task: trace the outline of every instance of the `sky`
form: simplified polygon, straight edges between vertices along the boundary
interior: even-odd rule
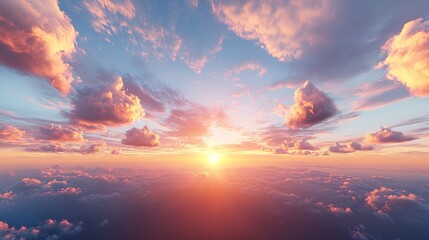
[[[165,239],[180,235],[184,239],[207,239],[208,233],[215,239],[246,239],[250,236],[272,239],[302,236],[307,239],[367,239],[427,239],[429,233],[419,223],[427,223],[429,219],[420,213],[428,213],[429,127],[429,0],[383,0],[265,0],[175,0],[171,1],[127,0],[16,0],[0,2],[0,180],[0,225],[0,239],[58,239],[65,238],[88,239],[126,236]],[[129,221],[140,220],[141,214],[150,216],[141,231],[135,225],[122,223],[128,211],[134,213]],[[29,208],[44,201],[59,208],[46,214],[31,212]],[[230,215],[217,215],[213,209],[227,209],[232,206],[239,206],[227,228],[224,224]],[[201,223],[200,233],[189,230],[207,212],[211,224]],[[282,225],[316,225],[314,231],[306,232],[293,227],[286,231]],[[165,218],[165,214],[190,220],[179,224]],[[77,209],[88,209],[78,214],[64,208],[67,203]],[[286,216],[300,215],[302,222],[292,223]],[[217,199],[218,205],[210,205],[213,195],[230,197]],[[267,219],[264,223],[245,221],[250,217]],[[173,226],[166,232],[158,231],[161,223]],[[236,235],[232,229],[240,229],[250,235]],[[104,214],[99,205],[113,207]],[[259,232],[252,235],[244,229],[255,229]],[[179,198],[176,206],[169,198]],[[187,188],[183,195],[176,189]],[[151,208],[172,210],[157,212]],[[255,197],[253,201],[242,200]]]

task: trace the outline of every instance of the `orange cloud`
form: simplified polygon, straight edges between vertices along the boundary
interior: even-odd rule
[[[160,138],[158,134],[153,132],[146,126],[145,126],[141,129],[133,128],[129,130],[125,133],[125,137],[123,138],[121,142],[126,145],[140,146],[144,146],[149,147],[158,146],[160,143],[159,138]]]
[[[71,68],[64,60],[71,57],[75,50],[75,39],[78,34],[75,30],[69,18],[60,10],[57,0],[36,1],[24,0],[16,0],[12,1],[0,1],[0,43],[0,63],[24,73],[41,77],[47,79],[51,84],[54,87],[64,94],[70,93],[70,85],[73,79]]]
[[[264,1],[250,0],[243,3],[236,1],[220,1],[214,1],[212,8],[216,16],[224,23],[236,34],[240,37],[250,40],[257,40],[263,49],[267,50],[268,53],[282,61],[292,58],[300,58],[304,51],[304,46],[317,44],[323,40],[319,30],[321,26],[329,23],[332,10],[332,1],[328,0],[294,0],[286,1],[272,0]]]
[[[295,102],[291,107],[290,105],[289,111],[286,117],[286,124],[291,128],[307,128],[322,122],[327,119],[333,116],[337,113],[337,109],[333,101],[323,92],[318,89],[310,82],[306,81],[302,87],[298,88],[295,92],[294,98]]]
[[[122,78],[118,76],[113,82],[104,85],[98,88],[86,88],[79,91],[77,96],[72,101],[74,107],[68,115],[74,123],[84,126],[93,126],[97,127],[122,125],[131,123],[146,115],[141,105],[138,97],[125,90]]]
[[[14,141],[14,142],[18,141],[22,141],[24,137],[25,133],[25,131],[24,131],[12,126],[4,126],[4,127],[0,129],[0,140],[9,141]]]
[[[382,49],[386,51],[387,55],[384,61],[377,66],[378,68],[387,67],[387,78],[394,80],[397,80],[405,84],[413,95],[420,96],[429,96],[429,21],[425,21],[421,18],[406,23],[400,33],[390,38],[385,44]]]

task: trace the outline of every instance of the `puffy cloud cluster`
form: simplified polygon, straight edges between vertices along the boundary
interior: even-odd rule
[[[333,100],[328,97],[325,93],[321,91],[317,88],[310,82],[306,81],[302,87],[298,88],[295,92],[294,99],[294,103],[289,109],[288,113],[286,117],[286,124],[291,128],[307,128],[322,122],[327,119],[333,116],[338,112]]]
[[[393,211],[399,211],[404,209],[412,209],[418,207],[422,207],[428,209],[428,206],[424,205],[419,197],[412,193],[407,194],[402,191],[398,191],[390,188],[383,187],[375,189],[369,193],[365,200],[367,205],[378,214],[387,215]]]
[[[253,0],[238,2],[240,1],[228,1],[216,0],[213,4],[213,11],[221,21],[228,25],[229,29],[239,36],[245,39],[258,41],[262,48],[266,49],[268,53],[282,61],[294,58],[299,58],[303,55],[305,46],[318,44],[324,40],[319,30],[320,27],[327,24],[331,20],[333,3],[329,0],[318,1],[312,0],[299,1],[301,0],[281,1],[276,0],[262,1]]]
[[[14,141],[12,142],[18,141],[22,141],[25,135],[25,131],[23,130],[21,130],[13,126],[8,125],[1,128],[0,129],[0,140],[9,141]]]
[[[89,88],[89,87],[79,90],[77,95],[72,99],[73,109],[67,114],[74,123],[89,127],[117,126],[131,123],[146,115],[140,103],[140,99],[136,96],[129,93],[124,87],[122,77],[116,77],[113,82],[108,83],[98,88]]]
[[[379,64],[378,67],[387,67],[387,78],[397,80],[405,84],[414,95],[419,96],[429,96],[429,73],[427,69],[429,69],[429,21],[419,18],[406,23],[400,33],[390,38],[383,47],[387,54],[387,56],[384,61]]]
[[[105,142],[101,142],[82,145],[78,148],[71,146],[64,145],[60,143],[54,142],[54,143],[38,145],[26,148],[26,151],[35,152],[43,152],[58,153],[62,152],[67,153],[74,153],[89,154],[93,154],[101,152],[106,147],[106,143]]]
[[[129,130],[126,132],[124,137],[121,142],[126,145],[141,146],[151,147],[158,146],[160,143],[160,138],[158,134],[153,132],[146,126],[145,126],[141,129],[133,128]]]
[[[40,225],[35,227],[31,227],[21,226],[20,228],[16,228],[3,221],[0,221],[0,238],[3,239],[14,240],[23,239],[30,240],[45,239],[50,240],[68,238],[80,233],[83,229],[82,222],[72,223],[65,219],[58,221],[51,219],[47,219],[44,223]]]
[[[351,142],[345,145],[344,144],[336,143],[332,146],[329,147],[329,151],[331,152],[340,153],[349,153],[359,151],[366,151],[373,150],[373,148],[372,146],[368,146],[362,145],[360,142],[354,141]]]
[[[365,134],[365,138],[363,139],[367,142],[372,143],[394,143],[410,141],[414,140],[417,138],[411,136],[407,136],[403,135],[403,133],[398,131],[394,131],[388,128],[381,128],[380,130],[374,133],[369,133]]]
[[[65,152],[66,150],[61,143],[50,143],[50,144],[34,146],[35,147],[30,147],[26,149],[27,151],[36,152],[50,152],[54,153],[61,152]]]
[[[52,86],[58,89],[61,93],[66,94],[70,91],[70,85],[73,79],[71,68],[65,61],[66,58],[70,58],[75,51],[75,41],[77,34],[69,18],[60,9],[57,0],[48,0],[41,2],[30,0],[17,0],[15,1],[1,1],[0,4],[0,37],[0,63],[13,68],[24,73],[42,77],[48,80]]]
[[[65,127],[64,127],[60,125],[51,124],[50,126],[43,126],[39,128],[39,133],[34,137],[38,140],[58,141],[59,142],[78,142],[83,141],[83,132],[77,128],[71,126]]]

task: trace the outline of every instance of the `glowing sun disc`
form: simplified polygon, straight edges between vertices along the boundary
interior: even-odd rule
[[[220,154],[216,153],[209,153],[208,158],[208,160],[211,164],[215,164],[219,162],[220,158]]]

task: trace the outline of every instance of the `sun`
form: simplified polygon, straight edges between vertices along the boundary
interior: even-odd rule
[[[208,159],[209,163],[213,164],[217,164],[219,161],[221,157],[222,156],[218,153],[209,153],[208,155]]]

